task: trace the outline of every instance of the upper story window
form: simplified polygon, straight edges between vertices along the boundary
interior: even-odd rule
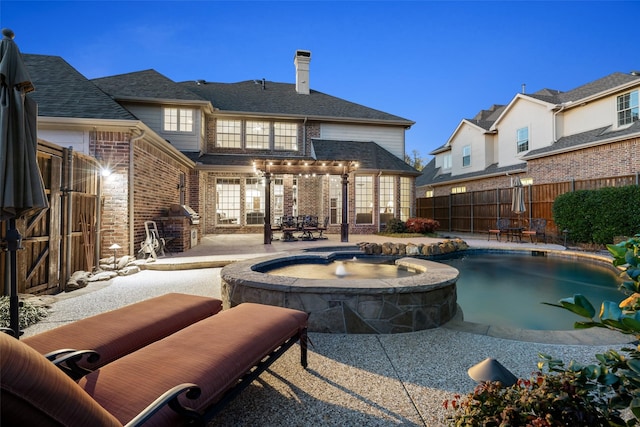
[[[277,150],[287,150],[296,151],[298,148],[297,139],[298,129],[296,123],[278,122],[274,122],[274,148]]]
[[[434,190],[426,190],[425,192],[425,196],[426,198],[430,198],[434,197]]]
[[[277,150],[298,151],[298,124],[294,122],[277,122],[258,120],[224,119],[219,117],[216,121],[216,130],[215,141],[216,147],[220,148],[266,150],[272,149]]]
[[[246,121],[245,128],[245,136],[246,148],[253,149],[269,149],[270,131],[270,123],[265,121]]]
[[[618,126],[627,125],[639,120],[639,91],[637,90],[618,96],[617,99],[617,108]]]
[[[169,107],[165,107],[163,111],[163,130],[169,132],[193,132],[194,109],[188,109]]]
[[[216,124],[216,146],[226,148],[241,148],[242,124],[241,120],[233,120],[217,119]]]
[[[455,187],[451,188],[451,194],[457,194],[466,193],[466,186],[457,186],[459,187]]]
[[[442,158],[442,169],[451,169],[452,165],[452,160],[451,153],[446,153],[448,154],[444,154]]]
[[[462,165],[463,167],[468,166],[470,166],[471,162],[471,147],[472,146],[468,145],[463,147],[462,154],[463,154],[462,161]]]
[[[528,127],[524,127],[517,130],[517,152],[519,153],[530,150],[529,149],[529,131]]]

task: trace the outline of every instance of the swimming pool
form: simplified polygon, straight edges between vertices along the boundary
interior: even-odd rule
[[[562,309],[541,304],[544,302],[556,303],[563,298],[570,297],[577,293],[585,295],[598,310],[602,300],[620,301],[622,294],[618,289],[621,279],[608,265],[553,256],[532,256],[530,252],[522,254],[475,251],[458,257],[437,260],[459,270],[460,274],[457,283],[457,301],[462,310],[465,321],[483,324],[537,330],[573,330],[573,324],[582,318]]]

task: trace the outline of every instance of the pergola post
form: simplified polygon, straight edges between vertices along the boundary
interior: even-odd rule
[[[344,173],[342,176],[342,212],[341,235],[341,242],[348,242],[349,233],[348,214],[348,174]]]
[[[272,239],[271,222],[270,224],[271,212],[271,173],[266,172],[264,176],[265,182],[265,205],[264,228],[264,244],[271,244]]]

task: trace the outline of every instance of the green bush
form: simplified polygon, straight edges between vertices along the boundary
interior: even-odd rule
[[[560,195],[555,199],[552,210],[554,220],[559,230],[567,229],[572,240],[583,243],[598,243],[603,244],[612,243],[615,236],[632,236],[640,229],[640,186],[626,186],[624,187],[608,187],[595,190],[581,190]]]
[[[389,233],[402,233],[406,232],[406,227],[405,222],[399,219],[395,218],[391,218],[391,219],[387,221],[384,232]]]

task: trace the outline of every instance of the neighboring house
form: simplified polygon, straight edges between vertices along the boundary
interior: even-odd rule
[[[161,233],[175,238],[172,243],[175,250],[183,250],[195,245],[201,234],[262,232],[265,223],[276,223],[285,215],[312,215],[329,219],[330,232],[343,231],[361,233],[376,231],[391,217],[407,219],[415,210],[415,179],[420,173],[404,162],[405,133],[415,122],[312,90],[309,86],[310,51],[297,51],[294,59],[296,84],[289,84],[258,80],[227,84],[199,80],[177,83],[153,70],[88,80],[60,57],[40,55],[23,55],[36,89],[32,95],[39,105],[38,137],[93,157],[97,166],[108,167],[113,173],[102,181],[102,213],[100,246],[103,251],[115,242],[132,255],[137,253],[145,237],[145,221],[154,220],[165,226]],[[188,218],[171,218],[168,214],[171,205],[188,205],[200,214],[200,222],[192,225]]]
[[[366,233],[377,231],[390,216],[405,219],[411,216],[415,205],[414,180],[419,173],[404,162],[405,132],[415,122],[309,89],[310,51],[297,51],[294,59],[296,83],[290,84],[259,80],[230,83],[216,83],[202,80],[174,83],[153,70],[95,79],[94,83],[195,162],[199,177],[199,204],[194,207],[202,217],[202,233],[262,232],[265,222],[276,224],[283,216],[314,215],[321,220],[328,217],[330,230],[339,231],[342,223],[349,223],[349,233]],[[345,191],[348,195],[346,208],[342,197]],[[266,182],[271,182],[270,192],[265,191]]]
[[[545,89],[531,94],[517,93],[508,105],[496,105],[480,112],[472,119],[463,119],[445,144],[432,152],[434,156],[416,182],[418,197],[427,197],[509,186],[510,175],[519,175],[525,184],[539,184],[635,174],[640,170],[640,132],[639,109],[640,73],[634,72],[629,74],[615,73],[567,92]]]

